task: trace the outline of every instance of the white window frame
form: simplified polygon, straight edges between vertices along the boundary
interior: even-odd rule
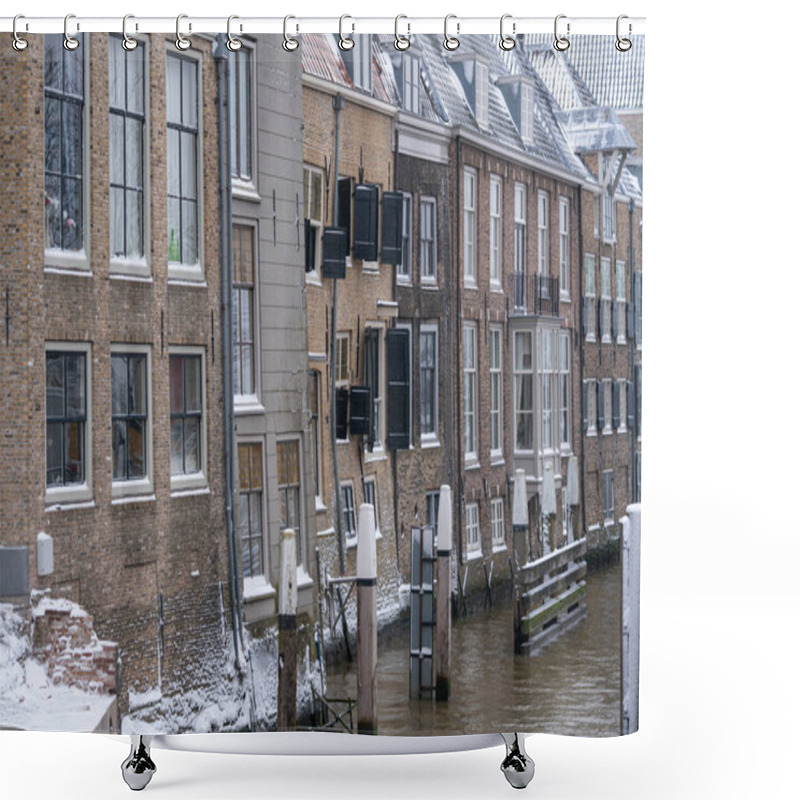
[[[617,429],[618,433],[622,433],[627,432],[627,391],[628,383],[626,379],[618,379],[617,381],[619,400],[619,425]]]
[[[597,382],[596,379],[587,379],[585,382],[587,386],[587,405],[586,412],[588,424],[586,434],[588,436],[597,436],[597,399],[598,395],[596,386]]]
[[[346,387],[350,385],[350,372],[349,368],[350,358],[350,331],[337,331],[336,336],[336,351],[337,349],[336,362],[334,365],[335,379],[335,387]],[[346,342],[346,348],[347,352],[344,359],[342,359],[343,348],[341,343]],[[342,376],[340,372],[340,366],[343,364],[347,376]]]
[[[412,280],[413,256],[413,194],[406,192],[402,192],[403,200],[402,207],[401,260],[396,267],[396,279],[399,284],[411,284]]]
[[[246,53],[249,59],[250,81],[248,102],[250,106],[249,112],[250,122],[248,133],[250,153],[250,176],[244,177],[233,173],[233,164],[231,164],[231,187],[233,196],[245,199],[255,199],[259,197],[256,183],[258,174],[257,167],[257,108],[256,99],[257,81],[256,70],[258,62],[255,47],[242,39],[243,44],[237,53],[232,53],[233,57],[238,57]],[[234,113],[232,110],[231,115],[231,122],[233,127]],[[233,69],[229,79],[233,81]],[[237,153],[239,152],[237,142]]]
[[[368,462],[386,458],[385,448],[386,444],[386,406],[387,398],[386,329],[382,322],[368,321],[364,324],[364,333],[368,330],[378,330],[377,344],[378,354],[378,370],[377,383],[380,394],[376,397],[371,397],[373,413],[376,417],[377,429],[374,434],[374,441],[372,453],[367,448],[367,441],[368,437],[364,436],[364,461]],[[409,360],[411,357],[411,347],[409,347]],[[408,326],[399,326],[410,330]],[[411,366],[409,362],[409,377]]]
[[[558,352],[558,386],[559,404],[558,413],[559,443],[562,452],[567,453],[571,451],[571,386],[570,335],[569,331],[560,331],[558,338],[559,343]]]
[[[506,550],[504,510],[504,497],[497,497],[490,500],[491,516],[492,546],[494,552],[498,552]]]
[[[616,243],[616,203],[608,188],[603,191],[602,198],[602,211],[603,215],[602,224],[602,236],[604,243],[611,244]]]
[[[196,346],[182,346],[170,345],[168,356],[199,356],[201,369],[201,406],[200,445],[201,451],[200,468],[198,472],[186,475],[172,475],[170,467],[170,488],[172,496],[185,492],[189,492],[208,487],[208,445],[207,428],[208,410],[206,353],[204,347]]]
[[[324,374],[320,369],[308,368],[308,378],[314,380],[317,398],[316,423],[316,435],[312,435],[312,425],[313,416],[309,403],[308,427],[314,459],[313,463],[316,473],[313,477],[314,486],[320,491],[315,493],[317,511],[325,504],[322,499],[323,483],[322,442],[323,435],[322,428],[324,417],[322,410],[322,391]]]
[[[626,341],[627,312],[626,289],[626,265],[624,260],[617,259],[615,263],[616,298],[617,304],[617,342],[625,345]]]
[[[559,282],[560,296],[562,300],[569,300],[570,296],[570,210],[569,199],[563,196],[559,198]]]
[[[478,422],[477,369],[478,362],[477,335],[477,324],[473,322],[465,322],[463,326],[463,365],[464,399],[463,407],[464,419],[464,442],[465,464],[477,463],[478,457]],[[467,406],[467,396],[471,397],[471,408]],[[468,428],[471,432],[471,442],[468,437]],[[473,357],[468,361],[468,353]],[[471,391],[466,391],[469,385]],[[471,344],[467,346],[470,339]]]
[[[534,137],[534,87],[524,82],[520,84],[520,133],[523,143],[532,145]]]
[[[420,104],[420,65],[419,58],[412,54],[404,54],[402,61],[402,103],[403,109],[417,115],[419,114]]]
[[[605,527],[614,525],[614,506],[615,502],[614,493],[614,470],[603,470],[603,483],[602,487],[603,497],[603,523]]]
[[[586,342],[596,342],[597,320],[596,256],[592,253],[586,253],[584,263],[584,296],[588,301],[586,304]]]
[[[236,480],[237,516],[239,512],[239,498],[241,491],[239,476],[240,462],[238,456],[238,449],[240,445],[260,445],[262,465],[261,513],[262,525],[261,539],[262,573],[244,577],[245,581],[251,579],[268,581],[268,577],[270,573],[269,532],[269,524],[267,502],[268,485],[267,481],[266,444],[263,437],[255,436],[243,436],[236,439],[236,467],[237,473]],[[237,531],[237,535],[241,548],[241,537]]]
[[[464,167],[463,212],[463,279],[465,288],[477,288],[477,171],[471,167]]]
[[[514,305],[520,309],[525,309],[529,300],[533,302],[533,298],[527,298],[528,288],[526,284],[527,278],[527,185],[518,181],[514,186],[514,253],[513,272],[515,284],[514,289]]]
[[[307,561],[305,534],[307,523],[305,516],[305,483],[304,454],[303,439],[297,435],[278,436],[276,443],[275,481],[274,485],[276,489],[276,511],[279,517],[280,511],[280,468],[277,450],[277,445],[295,442],[297,446],[298,462],[298,517],[299,529],[295,530],[297,547],[297,568],[299,569],[305,565]]]
[[[611,274],[611,257],[601,257],[601,279],[600,296],[601,300],[600,311],[600,325],[601,339],[602,343],[611,343],[611,309],[612,297]]]
[[[613,381],[610,379],[604,379],[602,382],[602,391],[604,415],[604,426],[602,432],[603,435],[610,435],[613,431]]]
[[[374,515],[374,521],[376,536],[380,536],[380,528],[377,497],[377,479],[375,475],[371,475],[369,476],[364,476],[362,482],[362,487],[365,503],[369,503],[367,486],[371,486],[372,500]]]
[[[491,289],[502,291],[502,258],[503,240],[502,229],[503,181],[499,175],[491,174],[490,179],[489,238],[489,247],[490,285]]]
[[[489,69],[487,64],[476,60],[475,62],[475,108],[476,120],[480,128],[484,129],[488,128],[489,122]]]
[[[532,454],[536,445],[536,372],[536,345],[532,330],[514,331],[513,374],[514,406],[514,453]],[[530,348],[531,364],[527,367],[518,365],[518,344],[523,337],[527,338]],[[519,440],[520,425],[523,416],[530,417],[530,447],[520,447]],[[520,407],[521,396],[520,381],[527,378],[530,383],[530,409]]]
[[[46,465],[47,410],[46,395],[42,405],[44,410],[43,433],[45,445],[45,502],[47,506],[67,505],[92,501],[93,496],[92,443],[92,344],[87,342],[74,342],[47,340],[45,346],[43,385],[46,394],[46,356],[48,352],[83,353],[85,360],[85,377],[86,419],[84,425],[84,481],[80,484],[75,484],[64,486],[47,486]]]
[[[253,274],[252,307],[251,314],[252,318],[253,354],[253,393],[247,394],[240,394],[234,393],[234,401],[235,411],[240,412],[248,408],[259,410],[263,409],[260,398],[261,384],[260,355],[260,313],[259,248],[257,222],[252,219],[244,219],[236,217],[232,221],[232,229],[236,227],[248,227],[252,229],[253,239]],[[231,270],[233,270],[233,253],[231,253]],[[238,286],[232,286],[232,291],[237,290]]]
[[[113,465],[112,468],[112,499],[152,495],[154,491],[153,476],[153,452],[154,448],[153,427],[154,408],[153,403],[153,370],[152,347],[148,344],[136,344],[112,343],[110,347],[110,356],[116,353],[125,354],[142,354],[146,356],[147,394],[147,413],[145,454],[146,466],[146,473],[143,478],[122,481],[113,479]],[[109,397],[111,392],[111,366],[109,357]],[[205,453],[204,442],[201,437],[201,458]],[[202,420],[205,421],[205,409]],[[203,427],[201,423],[201,433]]]
[[[320,270],[322,263],[322,250],[325,208],[324,174],[321,169],[308,163],[303,163],[303,184],[304,188],[303,209],[304,219],[308,219],[311,226],[315,231],[316,244],[315,249],[315,261],[313,269],[305,272],[306,280],[316,284],[320,284]],[[310,199],[314,177],[319,177],[320,195],[320,219],[309,217],[311,202],[306,203],[305,192],[307,191]]]
[[[431,196],[420,196],[419,200],[420,212],[420,256],[419,260],[420,264],[420,283],[436,287],[438,279],[438,256],[437,225],[438,221],[437,214],[437,202],[435,197]],[[424,269],[424,261],[423,254],[426,241],[431,243],[432,257],[432,264],[431,262],[432,273],[425,274]],[[424,210],[426,206],[432,207],[431,236],[427,239],[424,238],[425,229],[424,218]]]
[[[558,349],[557,329],[553,328],[544,328],[537,330],[537,365],[540,407],[541,429],[540,449],[543,454],[550,454],[556,450],[558,405],[557,401]],[[549,386],[549,403],[545,402],[546,390]]]
[[[539,275],[545,276],[549,275],[549,198],[547,192],[543,190],[539,190],[537,194],[537,271]]]
[[[439,411],[439,329],[437,323],[421,323],[420,328],[420,347],[423,335],[434,335],[434,341],[433,399],[433,431],[423,432],[422,427],[422,418],[420,413],[420,441],[422,447],[439,445],[439,425],[438,421]],[[420,404],[422,397],[421,362],[420,362]]]
[[[479,508],[478,503],[467,503],[465,506],[465,531],[466,553],[467,559],[477,558],[481,556],[482,552],[480,531]]]
[[[494,462],[503,458],[503,355],[503,327],[498,325],[490,325],[489,330],[489,365],[490,387],[490,457]]]
[[[342,519],[344,530],[346,544],[347,548],[356,546],[358,525],[357,518],[357,510],[355,504],[355,495],[353,482],[349,480],[347,481],[342,481],[340,485]],[[352,516],[353,525],[352,530],[348,527],[348,505],[346,501],[348,491],[352,504],[350,507]]]
[[[594,195],[593,202],[594,215],[593,224],[593,234],[596,239],[600,238],[601,218],[601,206],[600,193]]]

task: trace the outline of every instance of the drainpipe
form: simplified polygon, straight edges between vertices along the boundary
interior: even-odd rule
[[[582,534],[586,537],[586,474],[585,451],[585,432],[583,428],[583,419],[588,410],[583,407],[585,366],[585,337],[583,333],[583,305],[585,286],[584,264],[585,260],[583,232],[582,191],[578,186],[578,210],[579,224],[578,228],[579,242],[579,304],[581,323],[578,330],[579,340],[579,368],[581,411],[580,461],[581,489],[580,500]]]
[[[237,666],[239,662],[242,623],[239,590],[239,570],[237,549],[235,540],[234,453],[232,346],[232,254],[231,250],[232,232],[231,188],[230,177],[229,105],[227,73],[228,53],[225,47],[226,37],[220,34],[216,38],[213,54],[217,64],[218,96],[220,207],[221,225],[222,332],[224,443],[226,528],[228,549],[233,639]]]
[[[633,290],[635,267],[634,232],[634,218],[635,204],[633,198],[630,198],[628,207],[629,215],[629,265],[631,292],[631,304],[635,301]],[[635,462],[636,436],[633,430],[629,431],[630,441],[629,468],[629,481],[630,485],[629,496],[633,502],[638,502],[639,498],[636,494],[636,473]],[[635,329],[633,339],[628,341],[630,379],[634,388],[633,396],[634,406],[633,413],[635,418],[636,413],[635,362]],[[628,413],[626,396],[626,415]],[[635,420],[634,429],[639,420]]]
[[[463,448],[463,435],[457,422],[462,408],[462,398],[463,376],[460,359],[460,350],[462,326],[462,300],[460,268],[462,256],[462,209],[460,193],[461,188],[462,160],[462,140],[459,135],[456,139],[457,156],[455,217],[456,215],[456,256],[454,269],[456,306],[455,323],[455,333],[456,351],[454,355],[454,361],[456,365],[457,377],[455,389],[456,393],[455,436],[456,469],[458,476],[458,496],[459,500],[457,516],[459,533],[456,548],[459,567],[458,573],[460,581],[460,566],[463,557],[461,532],[462,528],[464,501]]]

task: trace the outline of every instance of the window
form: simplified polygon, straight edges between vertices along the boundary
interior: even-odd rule
[[[464,336],[463,372],[464,380],[464,447],[466,460],[477,460],[477,420],[476,407],[477,403],[476,390],[477,358],[477,329],[474,324],[466,323],[463,330]]]
[[[514,376],[515,398],[515,450],[520,451],[533,451],[533,423],[534,419],[533,396],[533,362],[532,331],[516,331],[514,339]]]
[[[625,343],[626,339],[626,316],[627,312],[626,293],[626,280],[625,261],[617,260],[615,264],[616,290],[616,315],[617,339],[619,343]]]
[[[548,275],[549,271],[548,260],[549,256],[548,233],[548,195],[541,190],[538,194],[538,214],[537,218],[538,234],[538,275]]]
[[[568,492],[566,486],[561,490],[562,534],[567,543],[572,543],[573,539],[571,532],[571,528],[570,524],[571,518],[570,509],[568,503]]]
[[[489,334],[489,343],[490,363],[489,368],[490,386],[490,455],[495,458],[502,457],[503,441],[502,412],[503,397],[502,392],[503,387],[502,368],[502,327],[490,327]]]
[[[490,175],[490,224],[489,228],[490,248],[490,283],[499,289],[501,285],[502,269],[502,179],[496,175]]]
[[[410,324],[398,324],[385,332],[386,348],[386,402],[382,407],[385,419],[386,449],[391,451],[411,448],[412,409],[411,396],[412,355],[411,328]],[[379,372],[383,372],[384,367],[379,364]]]
[[[504,510],[504,502],[502,497],[491,499],[491,521],[492,543],[494,551],[506,548],[505,547]]]
[[[420,327],[420,432],[423,439],[437,439],[438,417],[438,328],[424,325]]]
[[[249,183],[252,179],[252,92],[251,88],[252,52],[248,47],[242,47],[228,56],[229,76],[231,139],[230,143],[231,163],[231,174],[234,179]]]
[[[487,128],[489,123],[489,73],[488,66],[480,62],[475,62],[475,101],[476,119],[480,128]]]
[[[317,271],[322,263],[323,204],[322,199],[322,171],[313,167],[303,166],[304,202],[305,248],[305,269],[307,273]]]
[[[254,324],[254,230],[251,226],[233,225],[233,281],[232,286],[233,308],[233,370],[234,394],[239,396],[255,394]]]
[[[242,574],[244,578],[253,577],[264,574],[263,544],[263,486],[262,445],[258,443],[238,443],[239,485],[238,526],[241,541],[242,563]]]
[[[434,543],[437,541],[438,529],[438,517],[440,493],[438,490],[426,492],[426,520],[425,524],[433,529]]]
[[[603,206],[603,240],[608,243],[612,243],[616,241],[616,210],[614,201],[609,191],[607,189],[603,194],[602,200]]]
[[[398,281],[407,282],[411,281],[412,255],[412,222],[413,204],[412,195],[408,193],[403,193],[403,204],[401,246],[401,260],[396,269]]]
[[[515,308],[525,310],[526,304],[526,188],[524,184],[516,183],[514,193],[514,262]]]
[[[481,555],[481,544],[479,522],[478,503],[468,503],[465,508],[467,558],[475,557]]]
[[[301,566],[303,549],[302,544],[301,507],[300,457],[298,440],[277,441],[278,496],[279,500],[279,522],[281,531],[288,528],[294,529],[297,551],[297,565]]]
[[[340,51],[346,67],[354,86],[367,92],[371,91],[371,46],[371,34],[353,34],[354,46],[350,50]]]
[[[605,525],[613,524],[614,520],[614,479],[613,470],[607,470],[603,472],[603,516]]]
[[[167,58],[167,178],[168,256],[169,262],[194,268],[195,274],[200,270],[199,237],[198,171],[199,167],[198,150],[199,125],[198,110],[198,62],[193,59],[168,53]],[[192,276],[185,273],[180,273],[187,278]]]
[[[202,472],[203,456],[202,442],[203,434],[203,388],[202,359],[200,355],[181,354],[170,356],[170,455],[171,473],[173,477],[197,474]]]
[[[633,299],[635,311],[634,331],[637,347],[641,347],[642,343],[642,272],[638,271],[633,273],[634,286],[633,284]]]
[[[600,232],[600,217],[601,213],[600,208],[600,195],[595,195],[594,198],[593,207],[594,213],[593,217],[594,223],[594,234],[595,238],[599,238]]]
[[[363,479],[364,502],[372,505],[373,509],[375,530],[379,532],[380,528],[378,520],[378,514],[376,498],[376,479],[373,477]]]
[[[318,498],[322,497],[321,457],[320,414],[319,410],[320,404],[320,373],[315,370],[309,370],[308,377],[309,412],[310,416],[309,426],[310,430],[313,464],[313,475],[315,494]]]
[[[364,354],[364,374],[365,384],[370,390],[370,395],[372,403],[372,415],[371,446],[367,449],[382,448],[382,400],[383,396],[382,387],[382,369],[380,353],[381,329],[376,327],[367,327],[365,331]]]
[[[584,382],[584,428],[588,436],[596,435],[597,431],[597,385],[595,379],[589,379]]]
[[[615,387],[615,392],[616,396],[614,405],[616,406],[615,413],[614,426],[619,432],[623,432],[627,430],[627,399],[629,383],[623,379],[617,381]]]
[[[145,47],[142,41],[134,51],[126,51],[121,47],[122,37],[111,36],[109,42],[109,159],[110,181],[109,203],[111,259],[138,262],[146,271],[145,254],[145,156]]]
[[[336,386],[344,386],[348,385],[350,381],[349,366],[349,354],[350,336],[349,332],[338,332],[336,338]]]
[[[534,110],[533,96],[534,90],[532,86],[522,83],[520,86],[520,134],[522,139],[525,144],[530,144],[533,142]]]
[[[65,345],[69,350],[60,349],[47,350],[46,357],[46,487],[49,499],[59,499],[52,490],[62,487],[88,487],[89,419],[87,398],[89,385],[87,371],[89,366],[88,349],[77,350],[75,345]]]
[[[601,302],[600,313],[601,335],[603,343],[611,343],[611,337],[611,258],[601,258]]]
[[[564,331],[559,334],[559,442],[562,449],[569,450],[571,441],[570,430],[570,337],[569,332]]]
[[[556,331],[551,329],[537,331],[537,339],[540,348],[538,362],[540,375],[542,419],[542,450],[551,451],[554,446],[553,428],[554,420],[556,383],[555,379],[557,354],[556,349]]]
[[[437,219],[435,198],[429,197],[420,197],[420,277],[422,282],[435,283],[437,278],[437,256],[436,227]]]
[[[611,380],[602,380],[602,397],[601,401],[603,410],[602,421],[602,430],[603,434],[610,434],[612,431],[612,394],[613,392]]]
[[[74,51],[67,51],[63,46],[63,36],[52,34],[44,36],[45,52],[44,83],[45,165],[45,249],[49,262],[54,254],[60,260],[67,254],[66,265],[85,264],[85,233],[88,229],[86,218],[87,206],[84,195],[84,177],[85,152],[84,141],[85,88],[84,61],[87,43],[82,35],[77,35],[82,44]]]
[[[345,536],[354,543],[357,535],[353,485],[348,483],[342,483],[341,488],[342,518]]]
[[[148,373],[147,354],[143,352],[111,352],[112,481],[132,481],[147,478],[148,440]]]
[[[415,56],[408,54],[404,54],[402,61],[403,89],[403,108],[415,114],[419,114],[420,102],[420,68],[419,59]]]
[[[591,342],[596,340],[597,320],[596,293],[596,263],[594,254],[586,254],[584,268],[585,272],[584,287],[583,320],[584,334],[587,340]]]
[[[561,197],[559,200],[559,277],[560,293],[562,297],[568,299],[570,294],[570,240],[569,217],[569,199]]]
[[[464,255],[463,269],[465,286],[476,287],[476,203],[477,181],[477,173],[472,168],[464,168],[464,188],[463,203],[464,231],[463,235]]]

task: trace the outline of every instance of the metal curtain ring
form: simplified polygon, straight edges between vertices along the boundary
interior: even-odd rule
[[[343,27],[345,19],[353,19],[350,15],[345,14],[340,17],[339,26],[339,40],[338,45],[341,50],[346,51],[352,50],[355,44],[352,35],[346,38],[343,32]],[[354,25],[351,25],[351,34],[354,29]]]
[[[179,14],[176,19],[176,38],[175,45],[177,49],[183,51],[188,50],[191,46],[191,41],[187,38],[183,36],[180,30],[181,19],[189,18],[187,14]],[[189,23],[189,32],[191,32],[191,23]]]
[[[554,28],[554,48],[559,51],[562,52],[568,49],[570,45],[570,43],[566,36],[560,36],[559,31],[559,21],[568,17],[564,14],[560,14],[555,17]],[[566,33],[570,34],[570,23],[569,20],[566,24]]]
[[[499,47],[505,51],[510,51],[515,47],[516,43],[515,39],[511,36],[507,36],[504,31],[505,20],[511,18],[512,14],[505,14],[501,16],[500,23],[500,36]],[[516,33],[516,24],[515,21],[512,25],[512,32]]]
[[[401,19],[407,19],[407,15],[398,15],[395,19],[395,39],[394,46],[399,51],[404,51],[408,49],[411,43],[407,35],[402,37],[399,32],[399,24]],[[407,33],[410,34],[410,24],[407,22]]]
[[[64,22],[64,38],[63,45],[66,50],[73,51],[79,47],[80,43],[78,39],[70,35],[68,28],[70,19],[73,19],[77,16],[74,14],[66,14]],[[76,29],[80,28],[76,25]]]
[[[288,25],[290,20],[294,20],[296,18],[292,15],[288,15],[284,18],[283,31],[284,40],[283,43],[283,48],[288,52],[293,52],[298,48],[299,44],[297,39],[288,35]]]
[[[122,47],[127,51],[131,51],[136,49],[138,45],[138,41],[130,37],[127,32],[127,23],[129,19],[133,19],[135,15],[128,14],[123,17],[122,28],[122,36],[123,34]]]
[[[235,15],[228,16],[227,27],[227,33],[228,41],[225,43],[230,52],[235,52],[241,49],[242,45],[242,41],[239,39],[232,36],[231,29],[231,24],[234,19],[239,19],[239,17]],[[240,30],[241,32],[241,25]]]
[[[621,36],[621,23],[623,19],[628,19],[627,15],[621,15],[617,18],[616,27],[616,41],[615,45],[619,52],[628,52],[632,47],[632,43],[630,38],[624,37]],[[630,36],[632,32],[632,25],[628,22],[628,35]]]
[[[15,50],[20,52],[26,49],[29,43],[26,39],[20,37],[17,31],[17,27],[19,19],[25,19],[24,15],[19,14],[13,18],[12,35],[12,45]],[[25,25],[26,32],[28,28],[27,22]]]
[[[455,36],[451,36],[449,33],[449,21],[452,19],[457,19],[456,14],[449,14],[445,17],[444,24],[444,39],[443,46],[450,51],[454,51],[458,49],[460,45],[460,40]],[[460,22],[456,22],[456,33],[460,33]]]

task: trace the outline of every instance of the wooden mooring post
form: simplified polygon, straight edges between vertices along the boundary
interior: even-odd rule
[[[279,594],[279,674],[277,727],[279,731],[296,731],[297,661],[297,579],[296,556],[296,535],[293,529],[282,530],[280,547],[281,563]]]
[[[437,583],[436,606],[436,645],[434,649],[435,662],[436,701],[448,701],[450,692],[451,619],[451,566],[450,562],[452,545],[452,503],[450,486],[442,485],[440,489],[437,525]]]
[[[377,616],[376,597],[377,567],[374,508],[371,504],[364,503],[360,506],[359,515],[357,549],[357,730],[359,734],[377,734]]]

